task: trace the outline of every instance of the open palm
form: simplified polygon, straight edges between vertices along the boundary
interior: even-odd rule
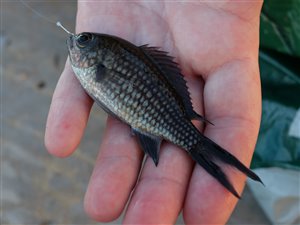
[[[138,45],[147,44],[160,47],[174,56],[187,80],[194,107],[198,113],[206,116],[215,126],[200,127],[205,135],[229,151],[247,165],[249,165],[257,138],[261,109],[261,97],[258,64],[258,45],[259,15],[262,2],[214,2],[175,3],[159,1],[116,3],[88,1],[78,3],[77,32],[87,31],[117,35]],[[135,138],[131,136],[129,127],[121,122],[109,117],[100,153],[95,166],[85,198],[85,207],[88,214],[95,219],[101,221],[109,221],[118,217],[124,209],[133,190],[123,223],[151,224],[156,223],[173,224],[182,209],[186,224],[225,224],[236,203],[236,198],[225,189],[199,166],[194,164],[186,152],[169,143],[163,143],[160,153],[160,161],[157,168],[149,158],[145,163],[138,181],[138,176],[141,169],[143,154],[136,142]],[[52,154],[62,157],[70,155],[77,147],[83,134],[92,104],[91,100],[80,87],[67,61],[66,67],[60,79],[54,94],[48,118],[45,139],[46,146]],[[245,177],[228,168],[223,168],[240,193],[244,185]]]

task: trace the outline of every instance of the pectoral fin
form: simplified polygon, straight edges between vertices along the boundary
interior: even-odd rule
[[[106,75],[107,75],[108,71],[108,69],[101,63],[100,62],[97,66],[96,77],[96,82],[101,82]]]
[[[144,152],[150,156],[153,160],[156,166],[158,165],[159,157],[158,153],[159,153],[160,146],[162,139],[162,138],[144,133],[139,130],[137,130],[133,129],[133,133],[136,135],[140,145]]]

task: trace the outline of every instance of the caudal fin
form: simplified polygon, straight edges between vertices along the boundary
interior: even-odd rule
[[[262,183],[261,179],[252,171],[243,164],[234,156],[218,145],[209,139],[204,136],[201,137],[202,140],[197,144],[195,148],[189,151],[192,158],[200,165],[211,175],[216,179],[229,191],[238,198],[241,198],[231,183],[228,179],[226,175],[218,165],[213,161],[217,159],[220,161],[230,165],[234,167],[249,177],[254,180]]]

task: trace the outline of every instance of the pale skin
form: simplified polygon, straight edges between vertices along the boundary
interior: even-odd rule
[[[229,151],[248,166],[252,157],[259,129],[261,110],[261,95],[258,62],[259,28],[259,17],[262,1],[229,2],[223,1],[190,2],[186,3],[157,1],[129,2],[86,2],[78,2],[76,33],[84,31],[113,34],[128,40],[137,45],[148,44],[159,47],[175,56],[187,81],[195,110],[215,124],[203,126],[199,123],[196,124],[204,134]],[[106,222],[118,218],[129,200],[129,204],[123,220],[123,224],[173,224],[182,209],[185,224],[225,224],[237,203],[237,199],[224,188],[201,167],[193,162],[187,153],[178,147],[166,142],[161,147],[159,164],[157,168],[149,157],[146,161],[138,182],[137,179],[141,166],[143,154],[130,131],[129,126],[109,116],[98,158],[86,192],[84,204],[87,214],[96,220]],[[93,103],[80,86],[67,62],[54,93],[46,127],[45,142],[48,151],[57,157],[67,157],[75,151],[82,137],[89,115],[90,110]],[[240,194],[245,184],[245,176],[223,165],[225,171]],[[129,197],[134,188],[131,200]]]

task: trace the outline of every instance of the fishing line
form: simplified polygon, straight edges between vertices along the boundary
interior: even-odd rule
[[[66,32],[71,35],[74,35],[74,33],[72,33],[65,28],[59,21],[55,22],[50,19],[36,10],[28,4],[28,3],[23,0],[19,0],[19,2],[21,2],[25,7],[29,9],[35,14],[44,20],[52,24],[54,24],[59,27],[60,27]]]
[[[42,14],[33,8],[27,3],[23,0],[19,0],[23,5],[29,9],[35,14],[46,21],[53,24],[55,24],[57,23],[51,20],[47,17]]]
[[[66,32],[71,35],[74,35],[74,33],[72,33],[65,28],[61,23],[62,22],[58,21],[56,22],[56,26],[60,27]]]

